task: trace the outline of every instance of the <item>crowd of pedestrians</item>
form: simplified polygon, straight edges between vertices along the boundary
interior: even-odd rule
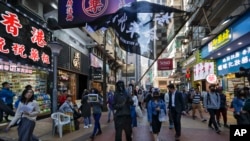
[[[112,86],[107,93],[106,102],[107,103],[108,115],[107,123],[113,122],[115,127],[115,141],[122,141],[122,131],[124,130],[127,141],[132,141],[134,130],[137,130],[138,122],[138,117],[139,119],[137,108],[144,112],[149,124],[150,131],[154,141],[160,141],[159,134],[161,131],[162,123],[166,122],[169,128],[175,130],[175,140],[180,140],[181,134],[181,120],[182,116],[188,116],[192,119],[197,121],[206,122],[207,120],[204,116],[204,112],[207,112],[209,116],[207,126],[219,134],[221,132],[220,128],[223,126],[225,128],[229,128],[227,117],[227,113],[229,106],[227,103],[226,96],[223,92],[223,87],[213,84],[209,85],[209,90],[201,92],[199,87],[193,87],[188,90],[182,89],[180,92],[174,84],[170,84],[166,86],[167,92],[162,94],[159,89],[152,87],[147,91],[144,90],[138,86],[131,84],[126,89],[126,87],[123,81],[118,81],[115,86],[115,90]],[[34,141],[39,140],[33,133],[37,116],[40,111],[38,104],[34,99],[34,92],[31,85],[27,85],[19,98],[15,103],[15,111],[14,113],[12,104],[8,103],[13,102],[13,98],[16,94],[11,91],[11,84],[5,81],[0,92],[0,103],[1,101],[0,116],[1,120],[5,119],[9,123],[5,130],[6,132],[10,130],[11,127],[18,125],[18,135],[21,140]],[[83,125],[83,128],[92,128],[92,118],[93,120],[93,130],[90,137],[93,141],[97,135],[102,134],[102,129],[100,121],[103,109],[103,99],[99,91],[92,87],[90,90],[85,89],[82,94],[81,100],[81,104],[79,107],[73,104],[72,99],[72,95],[68,94],[64,91],[59,97],[58,100],[59,105],[58,110],[60,112],[71,115],[75,130],[79,130],[82,121]],[[238,124],[250,124],[249,121],[250,103],[250,95],[248,86],[243,88],[235,90],[235,96],[230,106],[234,109],[234,117]],[[17,122],[21,119],[28,121],[25,125]],[[8,119],[8,115],[15,116],[11,121]],[[96,100],[90,100],[92,96],[96,96]],[[75,117],[75,113],[77,113],[77,117]],[[200,116],[197,116],[197,111]]]

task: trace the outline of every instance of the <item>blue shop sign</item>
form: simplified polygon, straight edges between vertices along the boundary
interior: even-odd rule
[[[250,66],[250,46],[235,52],[217,60],[217,67],[218,75],[226,75],[224,74],[239,72],[239,68],[242,66],[249,68]]]

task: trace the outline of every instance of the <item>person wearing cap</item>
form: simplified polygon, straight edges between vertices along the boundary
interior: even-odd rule
[[[226,96],[223,92],[223,89],[220,85],[217,89],[218,94],[219,93],[221,101],[220,99],[220,108],[217,110],[216,115],[217,122],[218,126],[221,126],[220,122],[220,118],[222,114],[223,121],[224,123],[224,127],[229,128],[228,124],[227,123],[227,107]]]
[[[169,96],[169,109],[171,113],[173,120],[176,134],[175,135],[175,140],[179,140],[181,135],[181,116],[182,114],[186,115],[185,108],[184,100],[181,92],[177,91],[175,88],[174,84],[170,84],[166,87],[168,87],[170,95]]]
[[[12,110],[13,110],[13,99],[15,95],[10,89],[10,83],[6,82],[3,82],[2,85],[2,90],[0,92],[0,97],[8,107]],[[0,121],[1,121],[3,117],[3,113],[1,110],[0,115]],[[10,115],[6,114],[5,119],[8,123],[10,120],[9,121],[8,116]]]
[[[220,97],[218,93],[216,91],[216,86],[213,84],[212,83],[209,87],[210,90],[209,91],[205,96],[204,94],[204,104],[205,112],[208,112],[210,116],[208,124],[208,127],[212,129],[215,129],[216,133],[220,133],[221,132],[218,126],[216,120],[216,116],[215,118],[217,110],[220,108]]]

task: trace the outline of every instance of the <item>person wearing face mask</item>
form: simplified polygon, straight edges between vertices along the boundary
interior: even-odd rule
[[[204,104],[205,112],[208,112],[210,116],[208,124],[208,127],[212,129],[215,129],[216,133],[220,134],[219,133],[221,132],[217,124],[216,119],[216,115],[217,111],[220,107],[220,97],[219,95],[216,91],[216,86],[213,84],[212,83],[209,87],[210,91],[204,96],[204,102],[203,102]]]
[[[242,112],[243,114],[243,106],[245,105],[246,97],[246,93],[244,92],[245,91],[240,89],[237,93],[236,97],[234,98],[232,102],[234,110],[234,118],[236,119],[237,123],[237,125],[241,125],[245,123],[244,122],[242,119],[243,118],[240,118]]]
[[[126,131],[125,132],[126,138],[127,141],[132,141],[132,128],[131,124],[132,122],[130,108],[133,104],[133,99],[132,101],[131,95],[126,92],[125,86],[123,81],[119,80],[116,84],[116,91],[115,91],[113,104],[115,119],[114,117],[115,129],[115,141],[122,141],[122,130]]]

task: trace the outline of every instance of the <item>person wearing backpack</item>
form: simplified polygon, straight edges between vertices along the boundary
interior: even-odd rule
[[[204,104],[205,112],[208,112],[210,116],[208,124],[208,127],[212,129],[215,129],[215,132],[219,134],[221,132],[218,126],[216,120],[216,116],[215,118],[218,109],[220,108],[220,97],[218,93],[216,92],[216,88],[214,84],[211,84],[209,87],[210,91],[204,96]]]

